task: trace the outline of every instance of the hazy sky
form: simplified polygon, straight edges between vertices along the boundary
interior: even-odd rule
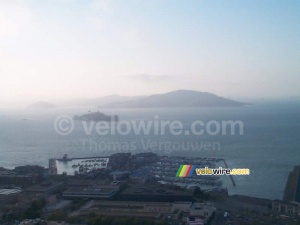
[[[104,0],[0,0],[0,101],[4,102],[24,100],[36,101],[34,100],[64,99],[82,97],[98,97],[111,94],[132,95],[140,95],[165,92],[177,89],[190,89],[210,92],[224,96],[262,97],[281,96],[300,96],[300,1],[277,0],[242,0],[238,1],[230,0],[199,0],[195,1],[135,0],[112,1]]]

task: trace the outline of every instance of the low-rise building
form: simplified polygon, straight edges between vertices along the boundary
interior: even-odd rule
[[[117,187],[121,187],[119,186],[123,184],[123,182],[118,181],[114,182],[101,180],[93,180],[75,179],[71,179],[66,182],[67,189],[68,188],[86,188],[93,187],[95,188],[103,186],[109,186],[113,185]]]
[[[101,199],[110,199],[114,197],[119,191],[121,187],[124,184],[121,182],[108,182],[97,180],[86,180],[72,179],[67,182],[67,190],[63,192],[63,196],[67,198],[80,198]]]
[[[300,204],[295,202],[290,202],[279,200],[276,200],[272,201],[272,211],[282,214],[296,214],[300,213]]]
[[[18,224],[21,225],[47,225],[47,222],[41,219],[37,218],[38,219],[28,219],[24,220],[20,223]]]
[[[192,191],[188,191],[176,190],[164,187],[154,186],[147,186],[149,187],[135,185],[135,186],[128,187],[128,188],[121,193],[118,197],[119,200],[128,201],[135,199],[136,201],[163,202],[185,201],[193,201],[193,193]]]
[[[141,168],[136,170],[135,170],[130,174],[130,178],[133,183],[136,183],[145,184],[148,180],[150,176],[150,170],[146,168]]]
[[[174,210],[179,210],[183,212],[189,212],[190,209],[192,205],[192,202],[187,202],[177,201],[173,203],[173,206]]]
[[[0,189],[0,202],[1,204],[14,203],[19,201],[21,197],[21,193],[22,191],[18,189]]]
[[[166,214],[169,214],[173,212],[173,203],[151,202],[144,202],[122,201],[94,201],[86,207],[78,212],[78,215],[84,216],[88,215],[93,212],[100,215],[114,216],[127,217],[135,217],[152,219],[156,219],[162,217]]]
[[[206,223],[208,220],[213,214],[215,210],[215,208],[212,202],[205,202],[203,203],[193,203],[189,211],[190,211],[190,216],[198,218],[197,217],[203,218]]]
[[[125,180],[129,178],[130,172],[131,171],[122,171],[116,170],[118,171],[114,171],[109,174],[112,176],[112,177],[114,181],[116,181]]]
[[[64,183],[62,182],[46,182],[36,185],[30,186],[27,188],[25,190],[26,193],[33,193],[38,194],[49,195],[63,190],[64,186]]]
[[[191,216],[192,217],[189,217],[187,222],[188,224],[189,225],[204,225],[205,223],[204,219],[199,217],[195,217]]]
[[[227,200],[229,201],[232,208],[239,209],[243,209],[247,210],[263,212],[263,213],[267,213],[270,211],[271,207],[270,208],[272,200],[254,197],[242,195],[232,195],[234,196],[229,196],[231,197]]]
[[[0,185],[4,185],[25,186],[39,183],[46,179],[47,177],[48,170],[47,170],[43,167],[37,166],[33,166],[30,165],[26,166],[21,166],[17,167],[13,170],[8,170],[4,169],[0,171]]]
[[[119,188],[115,186],[101,186],[101,187],[77,188],[69,188],[65,191],[63,193],[63,197],[70,198],[79,198],[98,199],[110,199],[115,196],[118,192],[118,190]]]
[[[16,174],[15,172],[11,171],[0,171],[0,185],[6,185],[23,186],[30,185],[38,183],[41,181],[41,176],[36,174],[22,175]]]

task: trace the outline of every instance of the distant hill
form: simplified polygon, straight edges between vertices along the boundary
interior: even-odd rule
[[[107,108],[152,108],[175,107],[223,107],[242,106],[246,104],[225,98],[209,93],[205,92],[201,92],[189,90],[178,90],[167,93],[163,94],[158,94],[129,101],[119,101],[106,104],[100,107]]]
[[[33,109],[48,109],[55,108],[56,106],[50,103],[41,101],[39,102],[37,102],[29,106],[28,107],[28,108]]]
[[[96,107],[100,106],[114,102],[121,102],[135,100],[143,97],[145,96],[128,96],[112,95],[108,95],[110,96],[106,96],[97,98],[85,98],[79,99],[63,100],[55,102],[59,105],[64,106],[79,106]]]

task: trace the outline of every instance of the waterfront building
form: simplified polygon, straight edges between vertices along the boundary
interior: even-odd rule
[[[0,203],[4,205],[5,204],[10,203],[14,203],[18,202],[21,198],[21,192],[23,192],[19,189],[0,189]]]
[[[290,202],[279,200],[276,200],[272,201],[272,211],[276,212],[280,214],[286,214],[284,215],[292,214],[296,214],[300,213],[300,204],[295,202]]]

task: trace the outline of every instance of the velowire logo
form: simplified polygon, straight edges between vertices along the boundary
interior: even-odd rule
[[[196,166],[194,165],[180,165],[180,166],[176,175],[176,177],[191,177],[193,173],[194,170],[195,172],[195,168]]]

